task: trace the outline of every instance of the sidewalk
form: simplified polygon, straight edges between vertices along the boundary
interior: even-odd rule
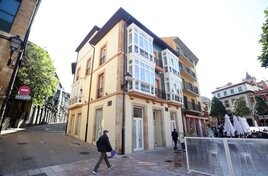
[[[198,175],[196,174],[188,174],[187,172],[185,158],[185,153],[180,151],[176,152],[170,148],[162,148],[153,150],[137,152],[127,155],[118,155],[114,158],[110,158],[110,163],[115,166],[115,167],[108,171],[105,162],[102,163],[99,169],[99,175],[108,175],[115,176],[119,175],[142,176],[160,176],[167,175],[171,176]],[[98,158],[88,160],[84,160],[68,164],[64,164],[35,169],[17,173],[4,175],[5,176],[84,176],[93,175],[91,172],[96,163]]]

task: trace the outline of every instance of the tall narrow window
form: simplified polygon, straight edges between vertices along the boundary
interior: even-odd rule
[[[100,65],[101,65],[105,62],[107,51],[107,49],[106,44],[105,46],[101,48],[100,55]]]
[[[79,80],[80,76],[80,68],[78,68],[76,76],[76,81]]]
[[[22,0],[0,0],[0,30],[2,30],[6,32],[10,32],[11,28],[18,10]]]
[[[91,58],[87,60],[86,71],[86,75],[90,74],[91,62]]]
[[[100,74],[102,75],[99,75],[98,80],[98,85],[97,94],[97,98],[99,98],[103,96],[103,92],[104,80],[104,74]]]

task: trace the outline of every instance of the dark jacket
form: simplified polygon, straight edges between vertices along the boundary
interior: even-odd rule
[[[178,139],[178,133],[176,131],[172,131],[172,139],[175,141],[179,140]]]
[[[108,136],[105,134],[103,134],[98,140],[96,144],[97,146],[98,152],[104,153],[105,152],[111,152],[112,150],[112,148],[110,144]]]

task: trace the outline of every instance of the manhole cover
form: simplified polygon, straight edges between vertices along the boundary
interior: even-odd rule
[[[80,152],[81,155],[88,155],[90,153],[88,152]]]
[[[25,157],[21,159],[24,161],[31,160],[33,158],[31,157]]]
[[[19,142],[16,144],[21,145],[25,145],[29,143],[25,142]]]
[[[33,175],[31,176],[47,176],[47,174],[45,173],[42,173]]]
[[[75,145],[81,145],[81,144],[77,142],[73,142],[70,144]]]
[[[122,156],[122,158],[130,158],[127,156]]]
[[[171,160],[167,160],[164,162],[168,162],[169,163],[174,161]]]

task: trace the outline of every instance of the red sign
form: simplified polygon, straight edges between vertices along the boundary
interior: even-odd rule
[[[26,86],[22,86],[18,88],[20,89],[18,91],[20,95],[29,95],[30,93],[30,87]]]

